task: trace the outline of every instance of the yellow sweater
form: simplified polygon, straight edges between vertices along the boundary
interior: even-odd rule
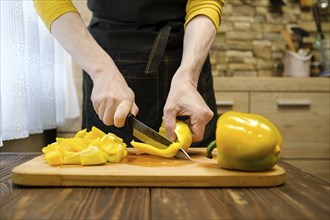
[[[186,7],[185,27],[189,21],[193,18],[198,15],[204,15],[209,17],[213,22],[216,28],[218,29],[220,25],[221,21],[221,17],[222,9],[224,2],[224,0],[188,0]],[[50,30],[52,22],[62,15],[68,12],[78,12],[74,5],[72,4],[71,0],[34,0],[34,4],[37,12],[46,25],[49,30]]]

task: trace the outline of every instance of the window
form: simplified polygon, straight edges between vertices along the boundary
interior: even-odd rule
[[[75,88],[73,82],[71,67],[71,58],[53,38],[37,15],[34,8],[32,0],[0,0],[0,6],[1,10],[0,17],[1,24],[0,29],[1,55],[0,68],[0,146],[2,146],[4,140],[8,140],[28,137],[30,134],[41,133],[46,129],[51,129],[63,124],[66,118],[74,118],[79,116],[79,107]]]

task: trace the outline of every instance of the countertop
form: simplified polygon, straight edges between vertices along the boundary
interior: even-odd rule
[[[11,172],[14,167],[41,154],[38,153],[0,153],[0,177],[1,181],[0,190],[0,219],[80,219],[185,219],[314,219],[329,219],[330,213],[330,188],[329,183],[317,177],[307,173],[285,162],[280,162],[279,165],[286,170],[286,183],[277,187],[243,187],[237,188],[233,187],[211,188],[140,187],[24,187],[12,184],[11,179]]]

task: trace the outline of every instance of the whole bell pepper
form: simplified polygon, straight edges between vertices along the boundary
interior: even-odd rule
[[[218,151],[217,158],[217,163],[221,168],[245,171],[261,171],[271,169],[278,161],[278,156],[281,150],[283,143],[283,139],[281,134],[276,126],[266,118],[257,114],[245,113],[230,111],[223,114],[218,118],[216,132],[216,140],[209,144],[206,153],[207,157],[212,158],[212,151],[216,146]]]
[[[191,146],[192,140],[192,135],[188,125],[181,121],[177,120],[176,125],[176,127],[174,131],[177,137],[177,140],[175,141],[169,146],[165,149],[160,149],[148,144],[140,142],[132,141],[131,140],[131,145],[142,152],[147,153],[153,155],[169,158],[169,157],[173,157],[177,154],[180,149],[181,148],[185,150],[186,150]],[[158,133],[165,137],[166,137],[165,129],[164,126],[164,122],[163,122],[160,128]]]

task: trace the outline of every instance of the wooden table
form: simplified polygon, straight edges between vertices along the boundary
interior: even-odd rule
[[[0,193],[0,220],[25,219],[138,219],[209,219],[311,219],[315,220],[324,219],[329,219],[330,213],[330,190],[329,183],[319,178],[302,171],[286,163],[280,162],[280,166],[286,170],[286,181],[284,185],[277,187],[239,188],[173,188],[99,187],[24,187],[11,184],[11,170],[16,166],[31,159],[39,154],[35,153],[0,153],[0,176],[1,180]]]

